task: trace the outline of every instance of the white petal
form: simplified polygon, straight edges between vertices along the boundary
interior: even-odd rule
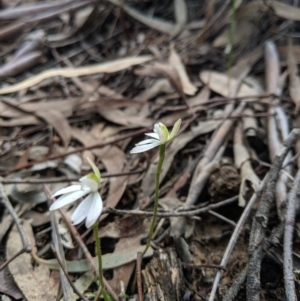
[[[77,184],[79,185],[72,185],[65,188],[59,190],[54,194],[53,194],[51,198],[61,195],[68,193],[69,193],[81,190],[81,185]]]
[[[159,132],[160,128],[158,123],[154,125],[154,132],[157,133]]]
[[[79,181],[82,183],[83,187],[88,187],[91,191],[95,192],[97,191],[99,187],[98,188],[98,183],[94,180],[86,176],[82,177]]]
[[[66,194],[57,199],[51,206],[49,209],[50,211],[58,209],[69,204],[86,195],[91,192],[90,191],[89,189],[85,189],[83,190],[77,191]]]
[[[163,123],[159,123],[159,130],[158,128],[157,132],[159,136],[159,139],[162,143],[166,143],[168,139],[169,135],[169,132],[167,128]]]
[[[145,140],[144,140],[136,144],[136,146],[145,145],[146,144],[150,144],[158,142],[160,143],[160,141],[155,139],[147,139]]]
[[[91,193],[81,202],[72,215],[71,219],[74,225],[80,224],[87,216],[90,209],[92,205],[93,197],[93,193]]]
[[[146,133],[145,135],[149,136],[158,140],[159,140],[159,135],[156,133]]]
[[[131,153],[140,153],[151,149],[155,147],[160,145],[161,143],[160,141],[156,141],[150,144],[142,145],[134,147],[130,152]]]
[[[95,224],[101,214],[103,207],[103,203],[100,194],[97,192],[91,194],[93,197],[92,205],[91,206],[87,216],[85,224],[87,228],[89,228]]]

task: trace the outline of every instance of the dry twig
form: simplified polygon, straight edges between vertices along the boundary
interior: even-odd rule
[[[157,216],[159,217],[186,216],[192,216],[207,212],[211,210],[216,209],[229,204],[236,201],[238,199],[238,195],[228,199],[220,202],[218,203],[211,204],[206,207],[194,210],[186,211],[166,211],[164,212],[158,211]],[[102,213],[111,213],[119,215],[136,215],[149,216],[153,216],[153,212],[148,211],[136,210],[121,210],[113,208],[104,208]]]
[[[260,273],[262,254],[263,256],[262,248],[262,244],[265,234],[271,205],[274,200],[276,183],[280,172],[281,167],[290,149],[294,144],[300,135],[300,129],[293,129],[288,138],[284,142],[279,152],[275,157],[273,165],[269,172],[268,180],[265,188],[262,194],[259,206],[256,213],[252,226],[248,250],[249,258],[249,263],[247,275],[247,300],[256,301],[260,301]]]
[[[21,250],[5,261],[0,267],[0,271],[4,269],[10,262],[25,252],[30,253],[31,252],[31,248],[28,241],[25,233],[23,229],[20,221],[5,192],[4,188],[2,184],[0,184],[0,192],[1,202],[6,208],[11,215],[15,223],[18,230],[19,231],[23,246]]]
[[[74,291],[79,297],[80,298],[85,301],[88,301],[88,299],[82,294],[78,290],[72,281],[67,271],[62,263],[60,258],[57,253],[53,245],[51,245],[51,247],[52,251],[56,258],[60,266],[60,267],[63,271],[70,284]]]
[[[297,194],[300,182],[300,170],[298,170],[294,181],[293,186],[289,195],[289,197],[285,219],[284,243],[284,276],[286,297],[288,301],[297,301],[296,289],[294,281],[293,266],[292,250],[293,242],[293,236],[295,221],[295,209]]]
[[[226,268],[230,255],[236,243],[239,236],[248,217],[250,213],[252,208],[264,186],[268,176],[266,176],[255,193],[253,195],[249,201],[242,214],[237,224],[228,244],[220,264],[223,268]],[[213,301],[218,287],[219,282],[223,273],[222,271],[218,271],[215,278],[210,296],[210,297],[209,301]]]

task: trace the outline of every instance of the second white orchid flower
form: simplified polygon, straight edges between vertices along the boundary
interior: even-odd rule
[[[166,126],[162,123],[158,123],[154,125],[154,129],[152,133],[148,133],[144,134],[146,135],[152,138],[151,139],[147,139],[136,144],[136,146],[129,152],[132,153],[139,153],[150,150],[151,149],[155,147],[160,145],[165,144],[174,138],[178,132],[181,125],[181,119],[180,119],[178,120],[177,120],[172,129],[171,133],[169,133],[169,131]]]
[[[85,224],[88,229],[95,224],[102,212],[103,206],[102,199],[98,191],[100,186],[101,181],[101,177],[99,169],[95,165],[88,157],[88,161],[92,168],[94,172],[87,175],[83,177],[79,180],[82,184],[77,184],[61,189],[55,193],[52,197],[60,196],[50,207],[49,211],[55,210],[74,202],[82,197],[85,197],[75,210],[71,218],[74,225],[78,224],[85,220]]]

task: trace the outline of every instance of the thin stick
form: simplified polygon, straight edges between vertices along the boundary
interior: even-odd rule
[[[196,269],[201,269],[206,268],[213,269],[217,269],[225,271],[227,270],[223,267],[218,265],[210,264],[206,264],[196,265],[192,263],[188,263],[182,262],[181,264],[184,266],[188,267],[192,267]]]
[[[284,276],[285,290],[287,301],[297,301],[296,286],[295,288],[293,269],[293,258],[292,254],[293,238],[293,234],[295,222],[295,206],[297,195],[298,188],[300,183],[300,170],[298,170],[289,196],[286,213],[285,220],[284,243],[283,247],[284,251],[284,260],[283,264],[284,268]]]
[[[242,286],[246,279],[247,273],[247,266],[246,266],[235,279],[234,282],[230,288],[226,293],[222,300],[223,301],[231,301],[236,300],[236,298],[241,286]]]
[[[261,286],[260,282],[261,262],[263,254],[262,247],[262,242],[265,237],[265,234],[271,206],[275,198],[276,182],[280,173],[280,170],[287,154],[300,135],[300,129],[293,129],[286,140],[284,142],[274,160],[272,167],[269,172],[269,178],[266,187],[263,192],[261,198],[251,229],[249,245],[248,249],[249,259],[247,277],[247,301],[260,301],[260,290]]]
[[[100,285],[95,296],[94,301],[98,301],[100,297],[102,291],[102,287]]]
[[[53,246],[51,245],[55,250],[56,252],[56,257],[59,257],[61,264],[64,268],[63,270],[60,266],[59,270],[60,276],[60,281],[64,298],[65,301],[71,301],[72,299],[72,293],[71,288],[69,284],[69,280],[66,276],[64,270],[66,270],[66,261],[64,251],[59,233],[57,221],[56,216],[54,212],[50,212],[52,231],[52,236]],[[46,191],[49,199],[50,193],[50,188],[49,191]]]
[[[87,301],[89,300],[82,294],[80,292],[76,287],[72,281],[69,275],[61,261],[61,260],[58,255],[53,245],[51,245],[51,247],[52,251],[58,262],[61,268],[70,284],[74,291],[74,293],[78,295],[82,300]]]
[[[143,256],[141,252],[139,252],[137,253],[136,268],[136,275],[137,281],[138,299],[140,301],[144,301],[143,295],[142,284],[141,270],[141,266],[142,258]]]
[[[69,220],[65,213],[64,214],[63,210],[59,209],[60,214],[61,214],[64,221],[68,227],[76,241],[83,251],[85,255],[92,267],[96,275],[99,273],[94,261],[89,251],[84,243],[81,238],[77,230]],[[115,300],[119,300],[117,296],[108,283],[104,277],[103,280],[103,281],[107,289],[111,295]]]
[[[25,183],[28,184],[32,184],[59,183],[66,182],[79,181],[79,178],[76,177],[72,178],[60,177],[62,178],[57,177],[55,178],[35,179],[31,178],[25,179],[9,179],[1,181],[0,181],[3,185],[12,184],[21,184]],[[133,171],[120,173],[112,174],[101,174],[101,177],[104,178],[119,177],[136,174],[142,173],[146,170],[136,170],[138,171]]]
[[[263,188],[266,181],[267,176],[266,175],[264,179],[262,182],[259,187],[257,192],[253,194],[253,195],[244,210],[237,224],[228,244],[220,264],[223,268],[226,268],[230,255],[236,243],[239,236],[248,217],[255,202],[256,202],[258,194],[260,193]],[[215,277],[215,278],[210,296],[209,301],[213,301],[218,287],[219,282],[223,273],[223,271],[218,271]]]
[[[11,257],[4,262],[0,267],[0,271],[1,271],[11,262],[15,259],[22,254],[26,252],[24,249],[22,249],[19,251]]]
[[[171,217],[188,216],[192,216],[208,212],[208,211],[222,207],[237,201],[239,196],[235,196],[231,198],[220,202],[219,203],[211,204],[206,207],[188,211],[163,211],[165,212],[158,211],[157,213],[157,217]],[[102,214],[107,213],[112,213],[118,215],[135,215],[148,216],[152,216],[155,214],[151,211],[133,210],[121,210],[110,207],[108,208],[104,208]]]
[[[221,215],[216,212],[212,210],[210,210],[207,212],[214,216],[220,219],[233,226],[234,227],[236,227],[236,223],[233,221],[227,218],[222,215]]]
[[[26,252],[26,253],[30,253],[31,252],[31,248],[28,241],[25,233],[22,226],[17,214],[14,209],[9,200],[5,192],[4,188],[2,184],[0,184],[0,194],[1,202],[6,208],[9,212],[13,219],[19,232],[23,246],[22,249],[10,258],[5,261],[0,267],[0,271],[6,267],[10,262],[22,254]]]

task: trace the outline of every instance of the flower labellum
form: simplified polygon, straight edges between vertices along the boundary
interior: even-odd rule
[[[68,187],[61,189],[55,193],[52,197],[60,196],[50,207],[49,211],[55,210],[74,202],[80,198],[85,197],[84,199],[75,210],[71,218],[71,219],[75,226],[85,220],[85,224],[87,228],[90,228],[98,219],[101,214],[103,208],[103,204],[102,199],[98,191],[100,186],[101,181],[101,177],[99,169],[95,165],[88,157],[87,159],[93,170],[93,173],[88,174],[80,179],[81,184],[72,185]]]
[[[139,153],[150,150],[151,149],[155,147],[160,145],[165,144],[174,138],[178,132],[181,125],[181,119],[177,120],[172,129],[171,133],[170,134],[166,126],[162,123],[158,123],[154,125],[154,128],[153,133],[147,133],[144,135],[146,135],[152,138],[151,139],[147,139],[138,143],[130,152],[131,153]]]

